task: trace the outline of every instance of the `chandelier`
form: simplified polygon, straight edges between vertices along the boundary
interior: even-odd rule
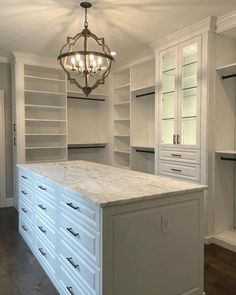
[[[64,71],[66,72],[68,80],[72,83],[77,85],[83,92],[87,96],[96,88],[100,85],[105,83],[105,79],[109,74],[111,67],[112,61],[114,61],[114,58],[109,48],[105,43],[104,38],[99,38],[88,29],[87,10],[93,5],[89,2],[83,2],[79,5],[85,9],[85,14],[84,29],[79,33],[73,37],[67,37],[67,42],[62,48],[58,57],[58,59]]]

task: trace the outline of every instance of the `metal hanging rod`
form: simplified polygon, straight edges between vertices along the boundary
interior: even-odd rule
[[[236,158],[229,158],[221,156],[221,160],[232,161],[236,161]]]
[[[136,98],[147,96],[155,94],[155,91],[151,92],[150,92],[142,94],[136,95]]]
[[[67,98],[72,99],[88,100],[97,101],[105,101],[105,98],[97,98],[83,97],[68,96],[67,97]]]
[[[73,145],[68,145],[68,149],[70,150],[75,149],[85,149],[104,148],[106,147],[106,144],[81,144],[75,145],[77,144],[71,144]]]
[[[138,149],[136,147],[136,152],[147,153],[155,154],[153,153],[155,153],[154,149],[152,152],[152,150]]]
[[[222,76],[223,81],[224,79],[228,79],[231,78],[236,77],[236,74],[232,74],[230,75]]]

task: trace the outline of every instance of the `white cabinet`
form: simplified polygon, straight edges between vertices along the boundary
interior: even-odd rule
[[[139,201],[126,200],[125,203],[119,202],[112,204],[112,197],[109,204],[103,207],[78,192],[74,192],[50,179],[46,182],[35,170],[31,175],[30,169],[19,168],[19,196],[20,200],[19,223],[19,231],[61,295],[75,294],[106,295],[126,294],[133,295],[161,295],[166,294],[170,295],[185,294],[199,295],[203,294],[203,227],[202,219],[203,205],[203,188],[194,188],[187,193],[175,192],[169,196],[145,198],[141,197]],[[113,197],[115,190],[110,182],[109,188]],[[135,172],[130,172],[131,178],[135,177]],[[114,169],[114,177],[119,171]],[[103,169],[99,165],[95,170]],[[83,174],[86,180],[86,168]],[[142,177],[139,172],[136,177]]]
[[[160,79],[159,83],[160,89],[159,97],[160,101],[159,103],[160,111],[159,123],[160,127],[159,142],[160,147],[196,148],[199,148],[200,144],[200,101],[201,85],[200,81],[201,77],[201,38],[199,37],[186,42],[160,53]]]

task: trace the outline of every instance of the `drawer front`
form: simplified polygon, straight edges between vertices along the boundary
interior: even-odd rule
[[[31,226],[34,224],[34,211],[32,207],[27,204],[24,200],[25,199],[21,199],[19,205],[19,214],[24,217]]]
[[[45,199],[38,195],[36,195],[35,203],[36,211],[36,212],[40,212],[46,219],[47,220],[54,226],[55,226],[57,210],[56,209],[56,205],[54,205],[46,201]]]
[[[57,264],[57,258],[55,253],[53,252],[55,251],[50,251],[40,239],[38,235],[36,235],[35,242],[35,250],[38,256],[41,260],[42,262],[46,264],[47,268],[51,271],[51,273],[55,275],[56,274]]]
[[[60,232],[62,236],[66,239],[70,240],[75,249],[81,249],[91,261],[99,266],[100,262],[99,260],[100,248],[100,234],[93,229],[84,224],[81,220],[76,222],[65,210],[59,210],[59,222]]]
[[[55,202],[56,200],[56,196],[57,194],[56,189],[53,185],[46,183],[42,180],[37,178],[35,181],[35,185],[36,191],[37,192],[41,194],[47,198],[47,200],[49,200]]]
[[[57,238],[56,235],[56,231],[42,220],[38,213],[35,218],[35,224],[38,237],[39,235],[41,239],[41,240],[45,242],[45,244],[48,244],[55,252],[56,248],[56,242]]]
[[[21,215],[19,217],[19,232],[21,233],[28,243],[30,247],[32,246],[33,242],[33,232],[31,227]]]
[[[161,149],[160,150],[160,159],[162,160],[169,161],[173,161],[187,163],[200,164],[200,151],[198,150],[187,151],[179,150]]]
[[[33,182],[33,178],[31,174],[30,174],[26,171],[23,169],[19,169],[19,179],[21,182],[29,185],[32,186]]]
[[[67,210],[75,217],[77,217],[94,228],[98,230],[100,229],[100,208],[93,205],[83,200],[77,196],[72,194],[68,194],[63,192],[61,195],[61,206]]]
[[[63,264],[60,264],[59,275],[59,282],[63,293],[60,295],[90,295],[95,294],[86,290],[86,287],[82,285],[84,284],[79,283],[73,279],[68,271],[69,270],[65,268]]]
[[[83,256],[78,255],[79,251],[75,251],[69,246],[68,242],[63,239],[60,239],[59,246],[59,255],[61,263],[66,265],[78,281],[82,283],[87,288],[93,292],[95,292],[100,289],[99,288],[99,279],[100,273],[96,266],[88,263],[81,257]]]
[[[200,181],[200,166],[198,165],[188,165],[190,166],[174,163],[168,162],[164,162],[160,161],[160,174],[163,175],[175,177],[189,180],[196,181]]]
[[[20,198],[18,199],[24,199],[24,201],[28,204],[32,206],[34,206],[34,197],[33,188],[30,189],[28,186],[21,182],[19,184],[19,194]]]

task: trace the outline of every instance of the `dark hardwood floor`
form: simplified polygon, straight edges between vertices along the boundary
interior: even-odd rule
[[[58,295],[58,293],[47,276],[18,232],[18,215],[15,209],[11,208],[6,209],[0,209],[0,295]],[[212,244],[205,247],[205,290],[207,295],[236,295],[236,253],[235,253]],[[169,295],[167,294],[160,294],[163,295]]]

